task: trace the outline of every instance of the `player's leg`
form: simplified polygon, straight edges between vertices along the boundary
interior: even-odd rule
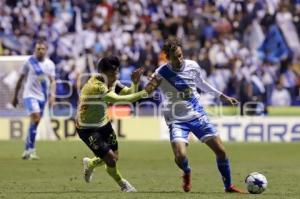
[[[36,133],[38,125],[40,121],[40,113],[32,113],[30,116],[30,122],[28,131],[27,136],[25,143],[25,150],[22,157],[24,159],[31,159],[35,160],[40,158],[36,155],[35,147]]]
[[[191,189],[191,169],[188,162],[188,159],[186,151],[187,146],[186,148],[187,143],[183,142],[173,142],[171,143],[173,152],[175,157],[175,162],[178,167],[183,171],[183,177],[182,175],[183,181],[183,186],[182,184],[183,189],[185,192],[189,192]]]
[[[91,159],[87,158],[83,158],[84,172],[84,177],[86,182],[90,182],[92,178],[92,174],[94,170],[94,168],[101,165],[106,164],[106,170],[109,175],[116,181],[121,188],[122,191],[127,192],[135,192],[136,190],[129,182],[122,177],[119,171],[117,166],[118,154],[118,143],[116,139],[116,136],[114,132],[110,123],[100,128],[96,129],[77,129],[79,136],[93,152],[97,156]]]
[[[87,183],[91,182],[93,175],[93,173],[96,167],[104,165],[105,163],[99,156],[99,148],[97,143],[100,138],[96,129],[82,129],[76,128],[76,130],[81,140],[92,150],[95,155],[96,156],[92,158],[86,157],[84,157],[82,161],[83,165],[83,171],[84,179]]]
[[[118,151],[114,151],[110,150],[103,159],[106,163],[106,169],[107,173],[111,176],[120,187],[122,192],[137,192],[136,188],[129,183],[125,178],[123,178],[119,170],[117,165],[118,155]]]
[[[122,192],[135,192],[137,191],[134,186],[131,185],[127,180],[123,178],[118,168],[117,162],[119,157],[118,147],[118,143],[115,132],[114,131],[110,123],[107,126],[105,133],[103,134],[104,140],[107,145],[103,144],[102,147],[103,145],[102,151],[107,151],[107,152],[103,158],[103,159],[106,164],[106,170],[107,172],[114,180],[120,187]]]
[[[99,157],[96,156],[92,158],[84,157],[83,160],[84,164],[86,164],[89,169],[95,169],[95,168],[103,165],[106,163]]]
[[[209,147],[215,154],[216,156],[217,166],[219,171],[222,176],[222,178],[226,192],[234,192],[243,193],[245,192],[241,190],[232,185],[230,163],[226,153],[225,148],[219,136],[215,136],[217,137],[213,137],[210,139],[206,140],[206,142],[205,142]]]
[[[100,153],[98,149],[100,144],[102,144],[101,141],[101,133],[98,131],[102,131],[101,129],[95,130],[96,129],[93,129],[89,130],[84,130],[92,133],[84,133],[84,132],[80,134],[81,139],[85,142],[94,153],[96,156],[92,158],[88,158],[88,157],[83,158],[83,164],[87,166],[85,167],[92,171],[97,167],[101,166],[105,164],[104,160],[101,157],[104,155],[102,154],[100,158]],[[85,141],[85,140],[87,140],[89,141]],[[89,136],[86,136],[87,135]]]
[[[232,186],[231,181],[231,175],[229,159],[228,158],[223,144],[215,128],[211,122],[210,124],[209,118],[205,115],[203,115],[203,116],[199,118],[189,122],[190,127],[192,131],[198,139],[207,144],[215,154],[216,156],[216,160],[218,169],[222,177],[223,183],[224,183],[225,191],[236,192],[243,192],[239,190]]]
[[[231,176],[230,165],[229,160],[225,151],[224,145],[223,145],[219,136],[217,136],[207,140],[205,142],[214,153],[215,153],[216,157],[217,166],[220,173],[221,173],[225,189],[226,189],[230,188],[231,184]]]
[[[169,125],[170,133],[170,138],[172,149],[174,154],[175,160],[176,165],[183,171],[183,184],[182,186],[184,191],[187,192],[191,190],[191,169],[189,165],[187,154],[188,135],[190,130],[188,129],[184,123],[179,123],[175,124],[171,124]]]
[[[188,161],[186,150],[186,147],[187,143],[183,142],[175,141],[171,143],[173,152],[173,154],[174,152],[175,162],[180,169],[183,170],[184,173],[190,173],[191,170],[189,166]]]
[[[123,178],[121,175],[120,171],[118,170],[117,163],[118,158],[116,154],[113,150],[109,149],[108,151],[103,158],[104,161],[106,165],[106,170],[107,172],[115,181],[117,183],[120,185]]]
[[[28,98],[24,99],[24,105],[26,109],[26,110],[30,115],[30,122],[26,140],[25,143],[25,150],[22,156],[23,159],[38,159],[38,156],[36,156],[35,149],[35,144],[36,134],[37,128],[41,118],[41,111],[38,100],[37,100],[33,98]]]
[[[106,165],[106,170],[107,172],[114,180],[120,187],[122,192],[136,192],[136,190],[127,180],[123,178],[119,170],[117,165],[118,155],[118,151],[113,151],[111,148],[105,155],[103,158],[104,161]]]

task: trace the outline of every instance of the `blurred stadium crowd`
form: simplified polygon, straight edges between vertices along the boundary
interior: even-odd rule
[[[49,55],[56,64],[57,70],[57,79],[70,81],[75,90],[79,87],[81,74],[95,71],[95,63],[98,58],[110,54],[118,55],[122,61],[122,67],[120,73],[120,78],[123,83],[130,84],[130,74],[135,68],[143,66],[147,69],[143,78],[144,83],[148,77],[158,66],[166,61],[165,55],[161,51],[162,46],[165,39],[172,36],[182,38],[185,58],[196,60],[202,68],[206,79],[216,88],[231,96],[235,96],[243,103],[250,101],[258,101],[268,105],[279,106],[300,105],[300,44],[299,40],[300,30],[300,0],[294,0],[178,0],[59,0],[8,0],[0,2],[0,55],[15,55],[32,54],[35,39],[41,36],[47,37],[49,44]],[[203,103],[208,104],[218,103],[216,99],[212,96],[203,95]],[[57,87],[58,94],[64,94],[68,89],[64,83]],[[76,108],[77,101],[77,91],[69,99]]]

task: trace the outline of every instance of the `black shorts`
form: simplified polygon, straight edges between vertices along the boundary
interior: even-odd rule
[[[78,135],[93,152],[96,156],[102,158],[107,154],[109,150],[115,151],[118,150],[118,144],[115,133],[110,122],[109,123],[102,127],[98,128],[80,129],[76,128]]]

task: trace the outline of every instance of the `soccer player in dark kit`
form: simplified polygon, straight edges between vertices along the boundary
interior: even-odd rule
[[[138,87],[138,83],[143,72],[143,68],[140,68],[133,72],[131,77],[133,82],[130,88],[123,85],[117,80],[117,77],[119,72],[120,62],[118,58],[113,56],[101,58],[97,65],[98,74],[92,76],[84,86],[81,91],[79,107],[78,108],[76,120],[76,129],[79,136],[92,151],[96,156],[93,158],[83,157],[84,176],[85,182],[90,182],[95,167],[105,164],[107,173],[113,178],[120,187],[122,192],[136,192],[136,189],[125,179],[121,175],[117,167],[118,153],[118,142],[114,131],[108,118],[107,109],[108,105],[112,103],[123,103],[134,102],[151,93],[155,90],[159,83],[159,80],[154,77],[150,81],[142,91],[136,92]]]

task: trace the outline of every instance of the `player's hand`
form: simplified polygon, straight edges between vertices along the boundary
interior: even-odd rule
[[[146,85],[145,89],[148,94],[151,94],[160,84],[162,79],[157,77],[158,76],[153,75],[150,80],[148,84]]]
[[[222,93],[221,98],[223,101],[227,102],[233,106],[240,104],[238,103],[240,102],[236,99],[232,97],[227,96],[223,94]]]
[[[12,101],[12,103],[13,107],[17,107],[18,103],[18,98],[16,97],[14,97]]]
[[[145,70],[144,67],[141,67],[137,69],[131,74],[131,79],[134,84],[138,84],[140,80],[141,75],[143,74]]]

